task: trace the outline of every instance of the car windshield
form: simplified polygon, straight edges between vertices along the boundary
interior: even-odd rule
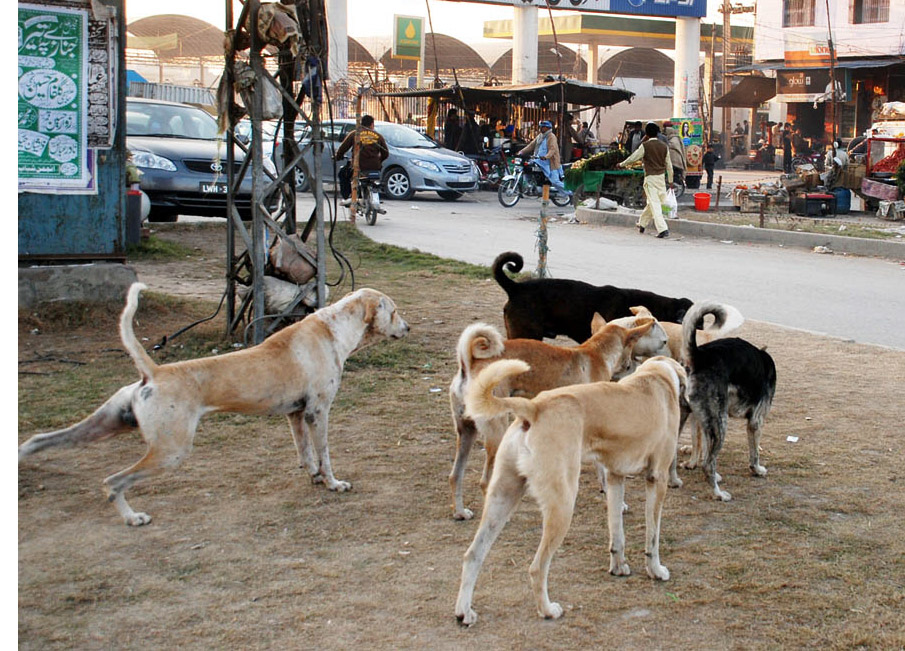
[[[389,145],[401,148],[438,148],[436,143],[412,128],[403,125],[391,124],[377,124],[376,131],[381,134]]]
[[[216,121],[211,115],[200,109],[190,106],[135,102],[128,102],[126,118],[128,136],[147,136],[212,140],[218,139]]]

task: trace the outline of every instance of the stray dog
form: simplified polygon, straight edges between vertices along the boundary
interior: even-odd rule
[[[219,356],[157,366],[137,340],[132,325],[143,283],[132,284],[120,322],[120,336],[142,379],[122,388],[90,416],[69,428],[33,436],[19,448],[19,459],[51,446],[80,444],[109,438],[138,426],[149,448],[140,462],[104,480],[108,497],[127,524],[138,527],[151,521],[149,514],[132,511],[124,492],[134,484],[178,465],[190,453],[197,425],[203,415],[213,412],[230,412],[287,415],[301,466],[307,469],[314,483],[325,483],[330,490],[343,492],[351,489],[351,484],[334,478],[327,443],[328,413],[339,386],[344,363],[351,353],[385,337],[401,338],[410,331],[390,298],[374,289],[361,289],[271,336],[258,346]]]
[[[704,329],[697,330],[697,337],[696,341],[700,344],[705,344],[718,339],[724,338],[739,329],[744,322],[744,316],[735,308],[728,305],[722,305],[720,310],[714,314],[714,322]],[[683,327],[681,323],[663,322],[658,322],[668,336],[669,355],[674,359],[685,362],[682,358],[682,351],[684,343]],[[633,314],[640,317],[652,316],[650,310],[643,306],[636,306],[629,309]]]
[[[542,539],[529,569],[529,573],[539,616],[556,619],[562,615],[562,607],[548,598],[547,580],[551,559],[568,532],[578,489],[582,451],[588,451],[607,467],[609,476],[608,517],[610,540],[610,573],[619,577],[631,574],[625,556],[622,508],[625,476],[642,474],[647,481],[645,510],[647,573],[652,579],[669,580],[669,570],[659,562],[660,517],[670,469],[674,464],[680,413],[680,397],[687,378],[682,365],[668,357],[655,357],[643,363],[636,373],[616,383],[604,382],[563,387],[540,393],[532,400],[516,397],[500,398],[493,394],[496,385],[530,369],[522,360],[500,360],[483,370],[469,389],[466,398],[467,411],[474,416],[490,417],[511,413],[517,416],[501,442],[479,529],[465,554],[455,615],[465,625],[473,625],[478,617],[472,608],[473,591],[480,569],[493,543],[526,490],[536,499],[543,516]]]
[[[714,499],[730,501],[732,496],[718,486],[721,478],[716,469],[716,459],[725,439],[729,416],[747,418],[749,466],[755,476],[766,476],[767,470],[759,462],[759,443],[763,424],[771,408],[776,386],[776,370],[774,361],[768,353],[739,338],[718,339],[698,347],[696,331],[701,325],[705,315],[712,314],[720,324],[726,320],[727,308],[711,301],[693,305],[683,321],[684,341],[682,356],[690,370],[686,395],[688,406],[682,413],[682,426],[689,415],[688,407],[698,429],[695,459],[684,467],[694,467],[698,459],[702,459],[704,473],[713,490]]]
[[[510,419],[506,413],[489,418],[472,418],[465,415],[465,394],[478,372],[492,362],[502,359],[520,359],[529,363],[533,369],[503,384],[497,389],[508,395],[531,397],[544,390],[567,385],[610,380],[614,373],[630,365],[633,349],[665,349],[666,336],[662,329],[654,332],[655,319],[632,317],[638,321],[637,327],[629,329],[605,323],[599,315],[595,315],[592,327],[594,334],[583,344],[573,347],[561,347],[530,339],[504,339],[497,329],[484,323],[473,324],[463,331],[457,345],[458,370],[449,387],[450,404],[457,436],[456,456],[449,478],[454,504],[454,519],[469,520],[474,513],[463,505],[463,480],[467,460],[476,438],[480,437],[485,446],[485,461],[481,484],[482,490],[486,492],[498,447]]]
[[[580,281],[565,279],[537,279],[515,282],[504,272],[504,267],[511,273],[518,273],[523,267],[523,258],[515,252],[506,252],[498,255],[493,264],[493,277],[508,295],[508,300],[503,310],[508,338],[525,338],[541,340],[545,337],[554,338],[562,333],[580,344],[591,336],[589,325],[595,312],[599,314],[608,322],[620,317],[631,316],[630,306],[641,305],[648,307],[653,316],[662,321],[681,322],[685,313],[692,306],[692,301],[686,298],[674,299],[643,290],[618,288],[610,285],[598,287]]]

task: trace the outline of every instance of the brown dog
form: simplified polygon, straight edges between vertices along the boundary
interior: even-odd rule
[[[473,324],[464,330],[457,345],[458,371],[449,388],[451,408],[457,436],[456,457],[449,479],[454,502],[454,518],[460,520],[472,519],[474,513],[463,506],[463,477],[469,454],[477,437],[484,441],[485,461],[481,485],[485,491],[490,478],[496,452],[509,421],[507,415],[472,419],[465,415],[465,394],[472,380],[482,368],[499,359],[520,359],[530,363],[532,370],[500,385],[499,390],[508,395],[531,397],[544,390],[567,385],[610,380],[613,374],[629,366],[634,349],[666,352],[666,336],[662,329],[655,328],[655,320],[651,318],[631,317],[637,321],[632,329],[607,324],[599,315],[595,315],[591,327],[594,333],[585,343],[574,347],[561,347],[529,339],[504,339],[495,327],[481,323]]]
[[[109,499],[128,525],[139,526],[151,521],[150,515],[133,511],[125,498],[125,491],[139,481],[175,467],[190,453],[197,426],[202,416],[216,411],[263,414],[287,414],[301,467],[306,467],[315,483],[325,483],[330,490],[342,492],[351,489],[351,484],[334,478],[327,443],[328,412],[340,385],[344,362],[352,352],[386,337],[401,338],[410,330],[389,297],[373,289],[361,289],[277,333],[255,347],[224,355],[157,366],[134,336],[132,322],[144,284],[133,284],[129,291],[127,303],[120,320],[120,335],[141,376],[141,380],[122,388],[90,416],[70,428],[33,436],[19,448],[19,459],[52,446],[77,444],[106,439],[139,426],[149,450],[137,464],[105,479]]]
[[[659,560],[659,532],[661,512],[670,470],[674,465],[680,413],[680,398],[687,378],[681,364],[667,357],[655,357],[643,363],[636,373],[616,383],[604,382],[558,388],[540,393],[533,400],[517,397],[500,398],[495,395],[496,386],[530,370],[522,360],[502,360],[483,369],[469,389],[466,398],[467,414],[488,418],[511,414],[518,418],[510,425],[500,445],[479,528],[465,555],[455,613],[462,624],[473,625],[478,617],[472,607],[473,589],[482,565],[492,545],[527,489],[537,501],[543,516],[542,539],[529,570],[538,613],[544,618],[559,618],[563,608],[548,598],[547,580],[551,559],[568,532],[577,494],[582,453],[587,450],[608,468],[608,521],[610,536],[610,574],[621,576],[631,574],[625,558],[622,508],[625,476],[642,475],[647,483],[645,511],[647,571],[649,577],[667,581],[670,573]]]

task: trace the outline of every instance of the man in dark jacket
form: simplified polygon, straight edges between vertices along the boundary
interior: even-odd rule
[[[715,165],[720,158],[713,150],[712,145],[708,144],[707,147],[706,152],[703,157],[703,165],[707,175],[707,183],[706,188],[711,189],[712,188]]]
[[[388,147],[383,137],[373,129],[374,119],[371,115],[363,115],[361,120],[359,128],[349,133],[335,153],[334,160],[341,160],[346,152],[353,147],[357,136],[359,141],[359,169],[360,173],[375,171],[380,172],[383,162],[389,155]],[[339,173],[340,189],[343,200],[342,205],[346,206],[350,205],[352,168],[348,163]]]

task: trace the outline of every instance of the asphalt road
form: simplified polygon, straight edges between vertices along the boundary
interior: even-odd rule
[[[580,279],[590,283],[639,288],[670,296],[718,300],[736,306],[749,319],[905,350],[905,265],[889,260],[818,254],[801,249],[727,243],[707,239],[677,238],[659,240],[630,228],[566,224],[569,212],[550,206],[554,219],[549,222],[547,270],[552,277]],[[443,201],[431,193],[419,193],[414,200],[384,203],[388,213],[379,217],[375,227],[360,222],[361,230],[374,240],[486,266],[502,251],[516,251],[524,257],[527,270],[537,267],[536,238],[540,201],[523,199],[513,209],[502,208],[492,192],[477,192],[454,202]],[[301,194],[302,206],[314,204]]]

